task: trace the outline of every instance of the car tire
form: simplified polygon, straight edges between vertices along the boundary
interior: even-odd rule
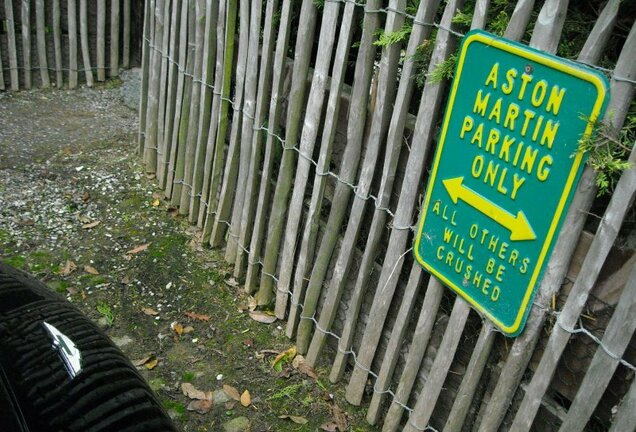
[[[144,380],[130,362],[102,331],[76,308],[33,277],[0,262],[0,368],[14,403],[19,409],[27,431],[107,432],[177,431],[172,422]],[[77,361],[81,355],[80,370],[69,364]]]

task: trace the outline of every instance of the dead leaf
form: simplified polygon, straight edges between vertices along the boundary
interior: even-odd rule
[[[89,265],[85,265],[84,267],[84,271],[87,273],[94,275],[99,275],[100,273],[93,267]]]
[[[134,366],[142,366],[149,362],[149,361],[155,357],[152,354],[137,360],[135,360],[132,362]]]
[[[71,274],[77,268],[76,264],[72,261],[71,260],[67,260],[63,267],[59,270],[59,274],[62,276],[67,276]]]
[[[317,379],[318,377],[314,369],[306,362],[305,358],[301,355],[297,355],[292,362],[292,367],[297,370],[301,373],[306,375],[311,378]]]
[[[159,206],[161,202],[160,199],[157,198],[153,200],[151,204],[152,207],[157,207]]]
[[[170,327],[176,334],[180,336],[182,333],[183,335],[184,328],[181,324],[175,321],[176,322],[172,322]]]
[[[331,406],[332,415],[332,419],[337,426],[340,431],[344,431],[348,430],[348,421],[346,413],[335,403]]]
[[[232,410],[234,409],[236,405],[236,401],[229,401],[225,403],[224,406],[226,410]]]
[[[297,350],[296,346],[293,346],[288,349],[284,351],[279,353],[272,362],[272,366],[277,372],[281,372],[282,370],[283,363],[291,361],[297,354]]]
[[[127,285],[131,284],[132,281],[128,275],[126,275],[122,278],[121,282],[122,284]]]
[[[241,394],[240,399],[240,403],[245,407],[249,407],[251,404],[251,396],[248,390],[246,390]]]
[[[200,400],[192,400],[188,405],[186,409],[189,411],[194,411],[200,414],[204,414],[208,413],[211,409],[213,405],[213,401],[206,399],[202,399]]]
[[[202,321],[208,321],[210,318],[211,317],[207,315],[203,315],[192,312],[186,312],[185,315],[193,319],[199,320]]]
[[[183,394],[191,399],[206,400],[211,400],[212,396],[211,392],[205,392],[201,390],[197,389],[190,383],[182,383],[181,387]]]
[[[327,422],[329,423],[325,423],[322,425],[320,427],[321,430],[329,432],[336,432],[338,427],[335,422]]]
[[[81,197],[81,200],[85,203],[89,201],[91,197],[90,198],[90,193],[87,191],[85,191]]]
[[[82,225],[82,228],[85,229],[91,229],[97,226],[102,222],[100,221],[92,221],[94,222],[87,223]]]
[[[151,316],[155,316],[159,314],[160,313],[151,308],[144,307],[143,309],[142,307],[142,312],[147,315]]]
[[[303,425],[309,422],[307,419],[301,416],[289,415],[281,415],[277,418],[284,419],[288,419],[297,424],[299,424]]]
[[[272,315],[262,311],[250,311],[249,314],[250,318],[251,318],[256,321],[261,323],[270,324],[276,321],[277,317],[274,315]]]
[[[83,214],[78,216],[78,220],[83,224],[87,224],[91,222],[92,222],[92,218],[88,217],[90,216],[84,215]]]
[[[183,328],[183,334],[187,334],[193,332],[194,330],[195,329],[191,326],[188,326]]]
[[[232,277],[226,280],[225,281],[226,284],[232,287],[236,287],[240,285],[239,284],[234,277]]]
[[[160,361],[156,358],[153,359],[149,361],[144,364],[147,369],[150,370],[154,369],[158,364],[159,362]]]
[[[73,295],[77,294],[80,291],[77,288],[73,287],[68,287],[66,290],[68,294]]]
[[[146,250],[152,243],[148,243],[137,246],[125,253],[128,255],[132,255],[137,254],[141,252]]]
[[[155,177],[156,179],[156,175],[153,173],[148,172],[147,174],[146,172],[146,178],[150,180],[154,179]]]
[[[228,396],[232,399],[236,401],[240,401],[241,400],[241,396],[236,388],[226,384],[223,385],[223,390],[226,394]]]

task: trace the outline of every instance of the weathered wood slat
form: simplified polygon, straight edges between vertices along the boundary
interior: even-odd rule
[[[326,3],[324,7],[315,66],[300,138],[299,147],[300,157],[298,158],[292,194],[288,207],[287,221],[284,233],[283,248],[280,261],[279,278],[277,286],[275,313],[280,319],[284,318],[292,283],[293,271],[297,245],[298,230],[304,211],[303,207],[306,188],[309,176],[309,171],[312,165],[313,153],[322,117],[329,72],[331,64],[340,8],[340,3]],[[295,329],[299,313],[298,306],[304,292],[304,280],[292,292],[292,300],[287,325],[287,336],[291,337]],[[304,349],[298,351],[304,354]]]
[[[174,122],[174,118],[176,114],[176,103],[178,92],[178,84],[180,73],[175,62],[168,60],[168,75],[166,101],[166,108],[164,116],[164,129],[162,133],[162,155],[164,170],[162,177],[159,178],[160,183],[164,189],[166,198],[171,197],[173,183],[173,173],[176,156],[176,145],[173,140]],[[168,54],[170,59],[181,59],[181,54],[180,49],[181,9],[176,1],[172,5],[170,24],[170,37]]]
[[[240,4],[239,45],[238,57],[234,76],[235,88],[233,98],[233,112],[227,156],[224,162],[223,180],[210,240],[210,246],[219,247],[227,230],[236,190],[241,145],[240,140],[240,134],[243,117],[243,102],[245,86],[245,79],[250,29],[250,5],[248,1],[241,0]],[[233,259],[236,253],[230,255]],[[228,245],[230,240],[228,237]]]
[[[355,325],[362,297],[372,272],[367,271],[373,264],[380,238],[385,227],[388,206],[402,143],[403,134],[414,84],[414,64],[413,59],[417,48],[424,39],[429,36],[432,28],[430,26],[414,25],[408,44],[399,85],[387,136],[383,173],[374,214],[355,285],[345,329]],[[331,329],[345,284],[345,276],[350,266],[351,253],[339,254],[330,283],[326,301],[320,314],[318,326],[323,329]],[[430,22],[437,9],[438,1],[420,2],[416,16],[417,22]],[[325,335],[321,332],[315,332],[307,356],[308,362],[314,365],[325,342]],[[312,272],[308,288],[308,293],[321,288],[325,274],[316,266]],[[341,340],[342,351],[351,344],[353,331],[346,331]],[[317,262],[321,260],[319,255]]]
[[[7,26],[7,42],[8,48],[9,70],[11,85],[11,89],[15,91],[19,90],[18,60],[17,57],[16,40],[15,29],[16,25],[14,17],[13,6],[12,0],[5,0],[4,3]],[[54,9],[57,2],[59,13],[59,0],[54,3]],[[59,87],[61,84],[57,83]],[[58,29],[59,31],[59,24]]]
[[[2,58],[2,53],[0,49],[0,90],[5,90],[4,75],[4,68]]]
[[[310,268],[314,252],[316,239],[320,223],[320,216],[324,199],[324,193],[328,178],[325,173],[329,170],[341,100],[341,92],[344,80],[349,52],[354,29],[355,5],[347,3],[344,8],[342,22],[339,33],[339,38],[335,56],[326,110],[320,149],[309,210],[307,214],[300,252],[294,280],[294,287],[304,284],[307,273]],[[320,287],[315,287],[309,284],[305,296],[303,310],[305,315],[313,315],[320,294]],[[299,323],[298,337],[297,341],[303,345],[302,351],[305,351],[306,341],[311,335],[312,321],[306,320]],[[298,291],[294,288],[294,292]]]
[[[470,306],[463,298],[457,296],[440,346],[437,353],[426,382],[419,396],[413,411],[410,416],[407,424],[404,429],[404,432],[415,432],[423,429],[427,426],[434,409],[457,348],[470,311]]]
[[[97,0],[97,40],[96,45],[97,57],[96,61],[97,67],[97,81],[105,81],[106,77],[105,60],[106,32],[106,0]],[[154,20],[152,16],[154,9],[154,0],[150,0],[146,5],[145,10],[149,9],[151,11],[146,13],[149,21],[144,20],[144,39],[151,39],[153,35],[151,30]],[[142,60],[144,70],[148,70],[147,64]],[[153,55],[152,52],[147,52],[148,58]],[[144,49],[148,41],[144,40]],[[147,21],[148,26],[145,25]]]
[[[570,407],[560,430],[564,432],[571,432],[583,430],[604,393],[598,389],[606,389],[620,361],[607,354],[603,347],[598,347],[586,374]],[[636,266],[634,266],[618,303],[601,341],[602,346],[614,355],[622,357],[636,329],[636,321],[634,317],[636,313]],[[631,185],[636,184],[636,169],[631,168]],[[634,430],[636,426],[636,417],[631,425],[623,430]],[[631,155],[636,156],[636,147]],[[633,195],[629,203],[633,202]],[[613,197],[617,196],[616,192]]]
[[[369,368],[374,357],[391,301],[396,288],[403,263],[403,257],[408,237],[410,231],[400,228],[412,225],[412,217],[420,186],[417,182],[403,182],[385,258],[374,298],[369,315],[373,317],[366,326],[357,357],[357,362],[346,390],[346,399],[356,405],[360,403],[366,383]],[[434,124],[438,116],[443,94],[443,84],[428,82],[424,88],[414,132],[413,143],[405,172],[405,178],[420,179],[434,133]],[[434,51],[429,67],[429,73],[450,55],[455,44],[455,36],[446,31],[440,31],[436,39]],[[447,3],[441,23],[445,27],[450,27],[452,18],[457,8],[462,6],[462,0],[455,0]]]
[[[120,21],[120,0],[111,0],[110,33],[110,51],[109,74],[110,77],[115,77],[119,76],[119,49],[120,39],[119,35]],[[160,46],[161,39],[155,42],[158,43]]]
[[[173,185],[173,193],[171,199],[171,204],[179,206],[182,194],[187,194],[189,189],[186,183],[189,179],[184,178],[185,169],[187,145],[186,145],[189,127],[193,85],[194,67],[196,56],[196,43],[195,39],[196,29],[196,0],[187,0],[187,17],[187,23],[185,27],[182,26],[182,30],[187,36],[185,51],[186,51],[186,58],[183,85],[182,103],[177,105],[177,109],[181,111],[178,125],[175,121],[175,129],[173,134],[176,134],[177,149]],[[187,32],[183,30],[183,28],[187,28]]]
[[[250,29],[247,53],[247,60],[245,76],[244,93],[240,139],[238,174],[240,179],[246,179],[248,175],[253,137],[253,132],[258,76],[262,13],[262,2],[252,2],[250,16]],[[227,262],[234,263],[236,258],[238,249],[242,249],[243,245],[238,245],[240,230],[241,218],[245,201],[245,195],[247,183],[243,181],[236,182],[229,234],[227,240],[225,258]]]
[[[212,103],[210,116],[211,120],[209,125],[207,142],[206,155],[204,166],[202,192],[202,200],[206,200],[206,205],[201,205],[199,211],[198,225],[203,226],[202,243],[208,243],[212,226],[213,212],[216,208],[213,200],[216,195],[216,189],[212,192],[211,187],[213,169],[217,165],[213,165],[215,160],[222,158],[223,149],[216,146],[216,141],[218,121],[222,103],[221,98],[223,86],[225,70],[224,65],[226,45],[226,40],[225,33],[227,13],[227,1],[220,1],[219,4],[216,46],[216,52],[214,82],[214,91],[212,97]],[[221,155],[217,157],[217,152]]]
[[[88,36],[87,6],[87,0],[80,0],[80,35],[82,55],[83,63],[83,67],[85,74],[86,83],[88,87],[92,87],[94,85],[92,68],[91,67],[90,52]]]
[[[263,33],[263,46],[261,50],[261,61],[259,69],[257,96],[253,125],[254,129],[252,139],[250,162],[248,170],[239,237],[239,246],[248,246],[248,240],[251,236],[257,201],[257,189],[258,172],[262,163],[262,152],[263,133],[259,128],[264,124],[266,117],[267,99],[271,91],[272,82],[274,41],[275,43],[274,12],[278,7],[278,0],[268,0],[266,7],[265,19]],[[237,252],[234,275],[239,278],[243,276],[246,267],[243,261],[247,258],[247,254],[242,247],[238,247]]]
[[[130,46],[131,38],[130,34],[131,24],[131,0],[123,0],[123,42],[122,63],[122,67],[126,69],[130,67]]]
[[[35,4],[36,10],[36,33],[37,41],[38,61],[38,65],[40,72],[41,84],[42,88],[46,88],[50,87],[50,81],[49,77],[47,55],[45,35],[45,19],[44,0],[36,0]]]
[[[513,430],[529,430],[540,405],[543,396],[547,390],[562,354],[570,338],[570,332],[566,330],[574,328],[587,301],[590,292],[596,283],[597,279],[617,236],[623,221],[632,204],[636,190],[636,170],[631,169],[624,172],[618,183],[590,248],[583,263],[579,274],[558,319],[558,324],[553,329],[540,362],[526,390],[524,398],[513,423]],[[636,161],[636,150],[632,150],[629,160],[632,164]]]
[[[166,197],[170,197],[172,203],[174,196],[174,190],[182,186],[175,181],[177,160],[179,151],[179,129],[181,118],[184,95],[185,79],[185,70],[182,65],[186,64],[186,60],[188,56],[188,47],[187,43],[188,37],[188,2],[184,0],[181,4],[179,23],[179,41],[177,50],[178,54],[178,64],[176,68],[177,82],[175,101],[174,117],[168,120],[172,122],[172,136],[170,137],[171,147],[166,183]],[[166,134],[165,139],[169,138]]]
[[[68,85],[69,89],[75,89],[78,85],[78,47],[77,34],[78,34],[77,27],[77,13],[76,0],[68,0],[67,7],[68,30],[69,58],[69,72]]]
[[[63,70],[62,52],[61,29],[61,15],[60,0],[53,0],[52,14],[53,26],[54,54],[56,77],[56,84],[58,88],[62,88],[63,84]]]
[[[395,94],[397,69],[401,44],[393,44],[383,49],[379,67],[376,96],[366,147],[364,159],[347,225],[347,231],[354,231],[348,237],[346,233],[344,241],[339,255],[348,254],[353,255],[353,249],[357,240],[367,201],[382,141],[386,132]],[[390,32],[398,31],[404,23],[404,15],[390,11],[387,17],[385,31]],[[299,311],[292,305],[288,319],[287,335],[291,336],[298,319]],[[389,10],[404,10],[406,2],[402,0],[394,0],[389,3]],[[304,285],[304,274],[295,287],[295,302],[299,301]],[[297,341],[303,343],[297,347],[303,353],[308,349],[309,338]],[[315,310],[315,304],[308,304],[308,310],[303,314],[308,317],[312,316]],[[312,321],[306,321],[304,326],[312,326]]]
[[[150,70],[148,92],[148,103],[146,117],[146,133],[144,157],[145,169],[146,173],[155,173],[157,168],[158,126],[159,96],[159,92],[161,85],[160,76],[162,55],[155,49],[149,64]],[[162,46],[164,30],[164,12],[165,0],[156,0],[154,7],[154,36],[152,39],[152,45],[157,48]]]
[[[316,21],[316,8],[312,0],[303,0],[300,16],[301,27],[299,27],[295,50],[295,56],[287,117],[285,139],[285,148],[282,157],[269,220],[269,227],[264,255],[263,272],[257,298],[258,304],[263,305],[268,304],[273,297],[273,280],[268,274],[274,274],[279,256],[279,249],[286,213],[292,177],[297,158],[296,151],[292,148],[297,145],[301,124],[307,84],[307,78]]]
[[[199,122],[203,57],[204,34],[205,28],[205,0],[195,0],[194,19],[195,28],[194,35],[194,39],[189,40],[190,50],[194,54],[193,66],[192,89],[190,99],[187,130],[185,143],[183,184],[179,205],[179,214],[186,215],[189,211],[191,198],[195,195],[192,189],[192,182],[197,146],[197,138],[199,127]]]
[[[170,56],[171,42],[175,41],[174,26],[177,21],[172,9],[178,9],[178,5],[170,0],[165,0],[164,5],[163,17],[164,27],[161,48],[160,71],[158,72],[159,86],[159,91],[157,123],[157,152],[156,175],[158,185],[161,190],[165,188],[167,162],[169,157],[169,139],[166,139],[166,111],[171,108],[165,103],[172,88],[168,85],[169,67],[169,62],[168,57],[174,58]]]
[[[406,404],[420,369],[432,332],[432,330],[437,318],[437,312],[445,289],[436,278],[431,277],[428,283],[424,300],[412,338],[411,346],[407,355],[404,368],[393,400],[385,417],[383,425],[382,432],[392,432],[397,430],[399,426],[404,408],[401,404]]]
[[[216,147],[215,148],[210,181],[208,201],[208,212],[204,227],[204,233],[203,242],[211,241],[211,235],[216,219],[216,212],[218,200],[218,190],[221,183],[221,178],[224,161],[225,145],[228,124],[229,98],[231,88],[235,42],[235,32],[238,4],[237,0],[230,0],[227,9],[228,15],[225,34],[225,49],[223,67],[223,77],[221,85],[221,93],[219,117],[215,138]],[[211,131],[209,136],[214,136]]]
[[[497,428],[505,415],[506,411],[531,357],[533,350],[542,331],[545,318],[545,309],[560,286],[566,274],[573,251],[582,230],[586,215],[590,208],[596,192],[594,181],[594,172],[587,166],[583,172],[579,185],[573,196],[572,201],[549,261],[546,271],[538,289],[537,295],[534,302],[540,307],[533,307],[529,315],[524,332],[515,340],[499,378],[491,399],[479,416],[483,419],[479,427],[479,431],[489,431]],[[608,113],[614,113],[612,118],[615,126],[621,126],[633,94],[633,88],[629,83],[613,81],[611,89],[612,97],[607,109]],[[624,47],[616,67],[616,72],[622,76],[629,76],[631,70],[633,75],[634,66],[632,61],[625,59],[632,58],[636,49],[636,39],[633,27],[628,44]],[[551,6],[547,2],[545,7]]]
[[[396,321],[393,326],[389,340],[374,387],[374,393],[367,412],[366,418],[369,423],[374,425],[378,422],[381,412],[384,399],[390,386],[395,367],[400,355],[400,350],[411,318],[411,314],[421,285],[421,281],[423,274],[423,269],[418,263],[414,263],[411,268],[409,279],[402,300],[397,316]]]
[[[31,55],[31,41],[30,18],[30,0],[21,0],[21,26],[22,48],[23,72],[24,88],[28,90],[32,87]]]
[[[142,67],[140,97],[139,117],[138,154],[143,157],[145,148],[145,136],[148,88],[149,74],[150,50],[149,41],[151,33],[151,6],[147,5],[144,9],[144,21],[142,47]],[[98,0],[97,5],[97,18],[98,24],[97,35],[97,63],[98,67],[97,74],[97,79],[100,80],[99,63],[99,25],[100,3],[105,0]],[[57,45],[56,47],[56,65],[57,63]],[[103,3],[100,10],[103,12]],[[151,4],[155,0],[150,0]]]
[[[633,380],[627,395],[622,400],[609,432],[619,432],[633,430],[636,424],[636,380]]]
[[[535,0],[518,0],[509,22],[504,33],[504,37],[512,40],[519,41],[523,37],[531,17],[535,2]]]
[[[202,72],[201,77],[202,83],[200,101],[200,109],[198,122],[196,159],[194,165],[192,183],[193,187],[189,213],[191,223],[198,223],[201,229],[203,222],[199,214],[199,208],[202,198],[207,196],[202,193],[204,166],[209,135],[211,113],[212,95],[213,91],[211,87],[213,83],[215,67],[216,46],[217,40],[216,33],[218,24],[218,2],[211,0],[207,0],[205,8],[205,24],[203,44]]]
[[[282,105],[283,89],[285,74],[286,54],[288,45],[291,22],[290,16],[291,12],[291,5],[290,0],[284,0],[280,13],[280,22],[274,58],[271,101],[269,107],[268,124],[272,133],[266,135],[265,149],[256,210],[255,223],[250,242],[250,252],[246,275],[245,288],[248,293],[253,293],[256,289],[256,282],[260,267],[261,252],[266,224],[266,215],[269,209],[271,190],[271,180],[273,176],[273,165],[275,154],[275,146],[281,145],[273,134],[278,132],[278,126],[282,112]]]
[[[493,326],[489,323],[485,323],[482,328],[469,363],[456,396],[448,418],[443,430],[443,432],[457,432],[461,431],[472,402],[475,396],[478,384],[486,365],[496,336],[496,332]]]

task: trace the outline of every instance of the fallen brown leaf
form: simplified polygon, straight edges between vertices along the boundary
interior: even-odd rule
[[[149,355],[145,357],[137,360],[133,360],[133,362],[132,362],[134,366],[142,366],[151,360],[154,356],[153,355]]]
[[[245,407],[249,407],[251,404],[251,396],[248,390],[246,390],[241,394],[240,399],[240,403]]]
[[[159,362],[160,361],[156,358],[153,359],[149,361],[144,364],[147,369],[150,370],[154,369],[158,364]]]
[[[86,203],[87,202],[91,199],[90,194],[88,191],[85,191],[81,197],[81,200]]]
[[[296,346],[293,346],[288,349],[284,351],[279,353],[272,362],[272,366],[276,371],[281,372],[283,368],[283,364],[292,360],[297,354],[297,350]]]
[[[292,367],[297,370],[301,373],[313,379],[317,379],[318,377],[314,369],[306,362],[305,358],[301,355],[297,355],[292,362]]]
[[[337,426],[339,430],[343,432],[348,429],[348,421],[346,413],[334,402],[331,408],[332,414],[332,419]]]
[[[94,275],[99,275],[100,273],[93,267],[89,265],[85,265],[84,267],[84,271],[87,273]]]
[[[208,321],[210,318],[211,317],[207,315],[203,315],[192,312],[186,312],[185,315],[193,319],[199,320],[202,321]]]
[[[335,422],[327,422],[320,426],[320,429],[327,432],[336,432],[338,427]]]
[[[270,324],[276,321],[277,320],[276,316],[268,314],[268,313],[260,311],[250,311],[249,314],[250,318],[251,318],[256,321],[261,323]]]
[[[191,326],[187,326],[183,328],[183,334],[187,334],[193,332],[194,330],[195,329]]]
[[[226,394],[228,396],[236,401],[240,401],[241,400],[241,396],[236,388],[226,384],[223,385],[223,390]]]
[[[190,383],[182,383],[181,387],[183,394],[191,399],[206,400],[212,400],[212,392],[205,392],[201,390],[197,389]]]
[[[71,274],[77,268],[76,264],[72,261],[71,260],[67,260],[63,267],[60,269],[59,274],[62,276],[67,276]]]
[[[151,308],[144,307],[143,309],[142,307],[142,312],[147,315],[151,316],[155,316],[159,314],[160,313]]]
[[[82,225],[82,228],[85,229],[91,229],[97,226],[102,222],[100,221],[92,221],[94,222],[87,223]]]
[[[188,405],[186,409],[189,411],[194,411],[200,414],[204,414],[208,413],[211,409],[213,405],[213,401],[206,399],[201,399],[199,400],[192,400]]]
[[[288,419],[297,424],[299,424],[303,425],[309,422],[308,421],[307,419],[301,416],[289,415],[279,415],[278,418],[283,419]]]
[[[179,335],[183,334],[184,329],[183,325],[175,321],[176,322],[171,323],[170,329],[171,328],[177,335],[181,336]]]
[[[147,243],[138,246],[126,252],[127,255],[132,255],[137,254],[141,252],[146,250],[151,244],[152,243]]]

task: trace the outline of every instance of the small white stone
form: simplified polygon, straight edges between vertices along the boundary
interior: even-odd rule
[[[222,374],[218,374],[216,377],[217,381],[221,381],[223,379],[223,375]]]

